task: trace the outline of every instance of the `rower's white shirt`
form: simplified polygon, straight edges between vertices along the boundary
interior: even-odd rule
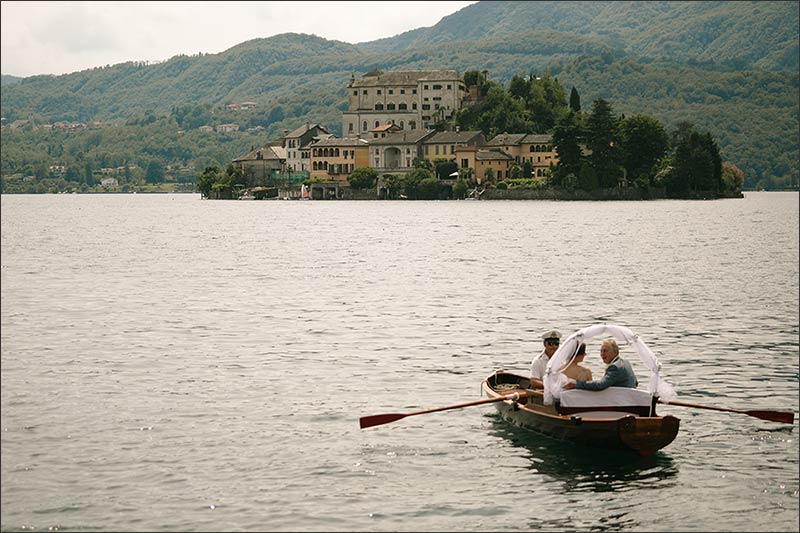
[[[530,377],[538,379],[543,379],[549,359],[546,354],[544,348],[533,360],[531,366],[531,375]]]

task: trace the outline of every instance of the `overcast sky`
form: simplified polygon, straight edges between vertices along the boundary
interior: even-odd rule
[[[289,32],[313,34],[328,39],[356,43],[390,37],[412,29],[433,26],[442,18],[476,2],[472,1],[372,1],[364,2],[338,1],[188,2],[39,2],[2,0],[1,9],[2,74],[21,76],[70,73],[90,68],[137,60],[162,61],[179,54],[219,53],[245,41]]]

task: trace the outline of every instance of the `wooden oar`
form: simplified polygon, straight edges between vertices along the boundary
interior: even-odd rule
[[[675,401],[660,401],[660,403],[693,408],[705,409],[742,414],[765,420],[782,423],[793,424],[794,416],[794,412],[788,412],[765,410],[741,410],[694,404]]]
[[[402,414],[396,413],[372,415],[360,418],[360,427],[361,429],[393,422],[409,416],[424,414],[490,403],[508,400],[518,400],[526,396],[526,392],[520,391],[509,395],[496,398],[490,398],[442,407]]]

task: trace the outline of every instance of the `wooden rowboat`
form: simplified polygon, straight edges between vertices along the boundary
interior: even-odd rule
[[[675,438],[679,429],[679,419],[671,415],[658,416],[655,410],[657,399],[645,391],[634,389],[617,390],[619,387],[611,387],[602,394],[592,391],[566,391],[553,405],[545,405],[543,391],[528,389],[530,382],[527,377],[504,371],[497,371],[484,379],[482,383],[482,393],[489,398],[497,399],[519,393],[520,398],[498,401],[494,403],[502,417],[511,423],[560,440],[570,441],[580,445],[634,451],[642,455],[650,455],[670,444]]]

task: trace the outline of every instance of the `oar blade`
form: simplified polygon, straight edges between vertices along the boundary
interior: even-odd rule
[[[792,412],[771,411],[763,410],[749,410],[744,412],[750,416],[752,416],[761,419],[776,422],[789,424],[793,424],[794,420],[794,413]]]
[[[409,415],[405,414],[380,414],[378,415],[374,415],[362,417],[359,419],[361,429],[389,423],[403,418]]]

